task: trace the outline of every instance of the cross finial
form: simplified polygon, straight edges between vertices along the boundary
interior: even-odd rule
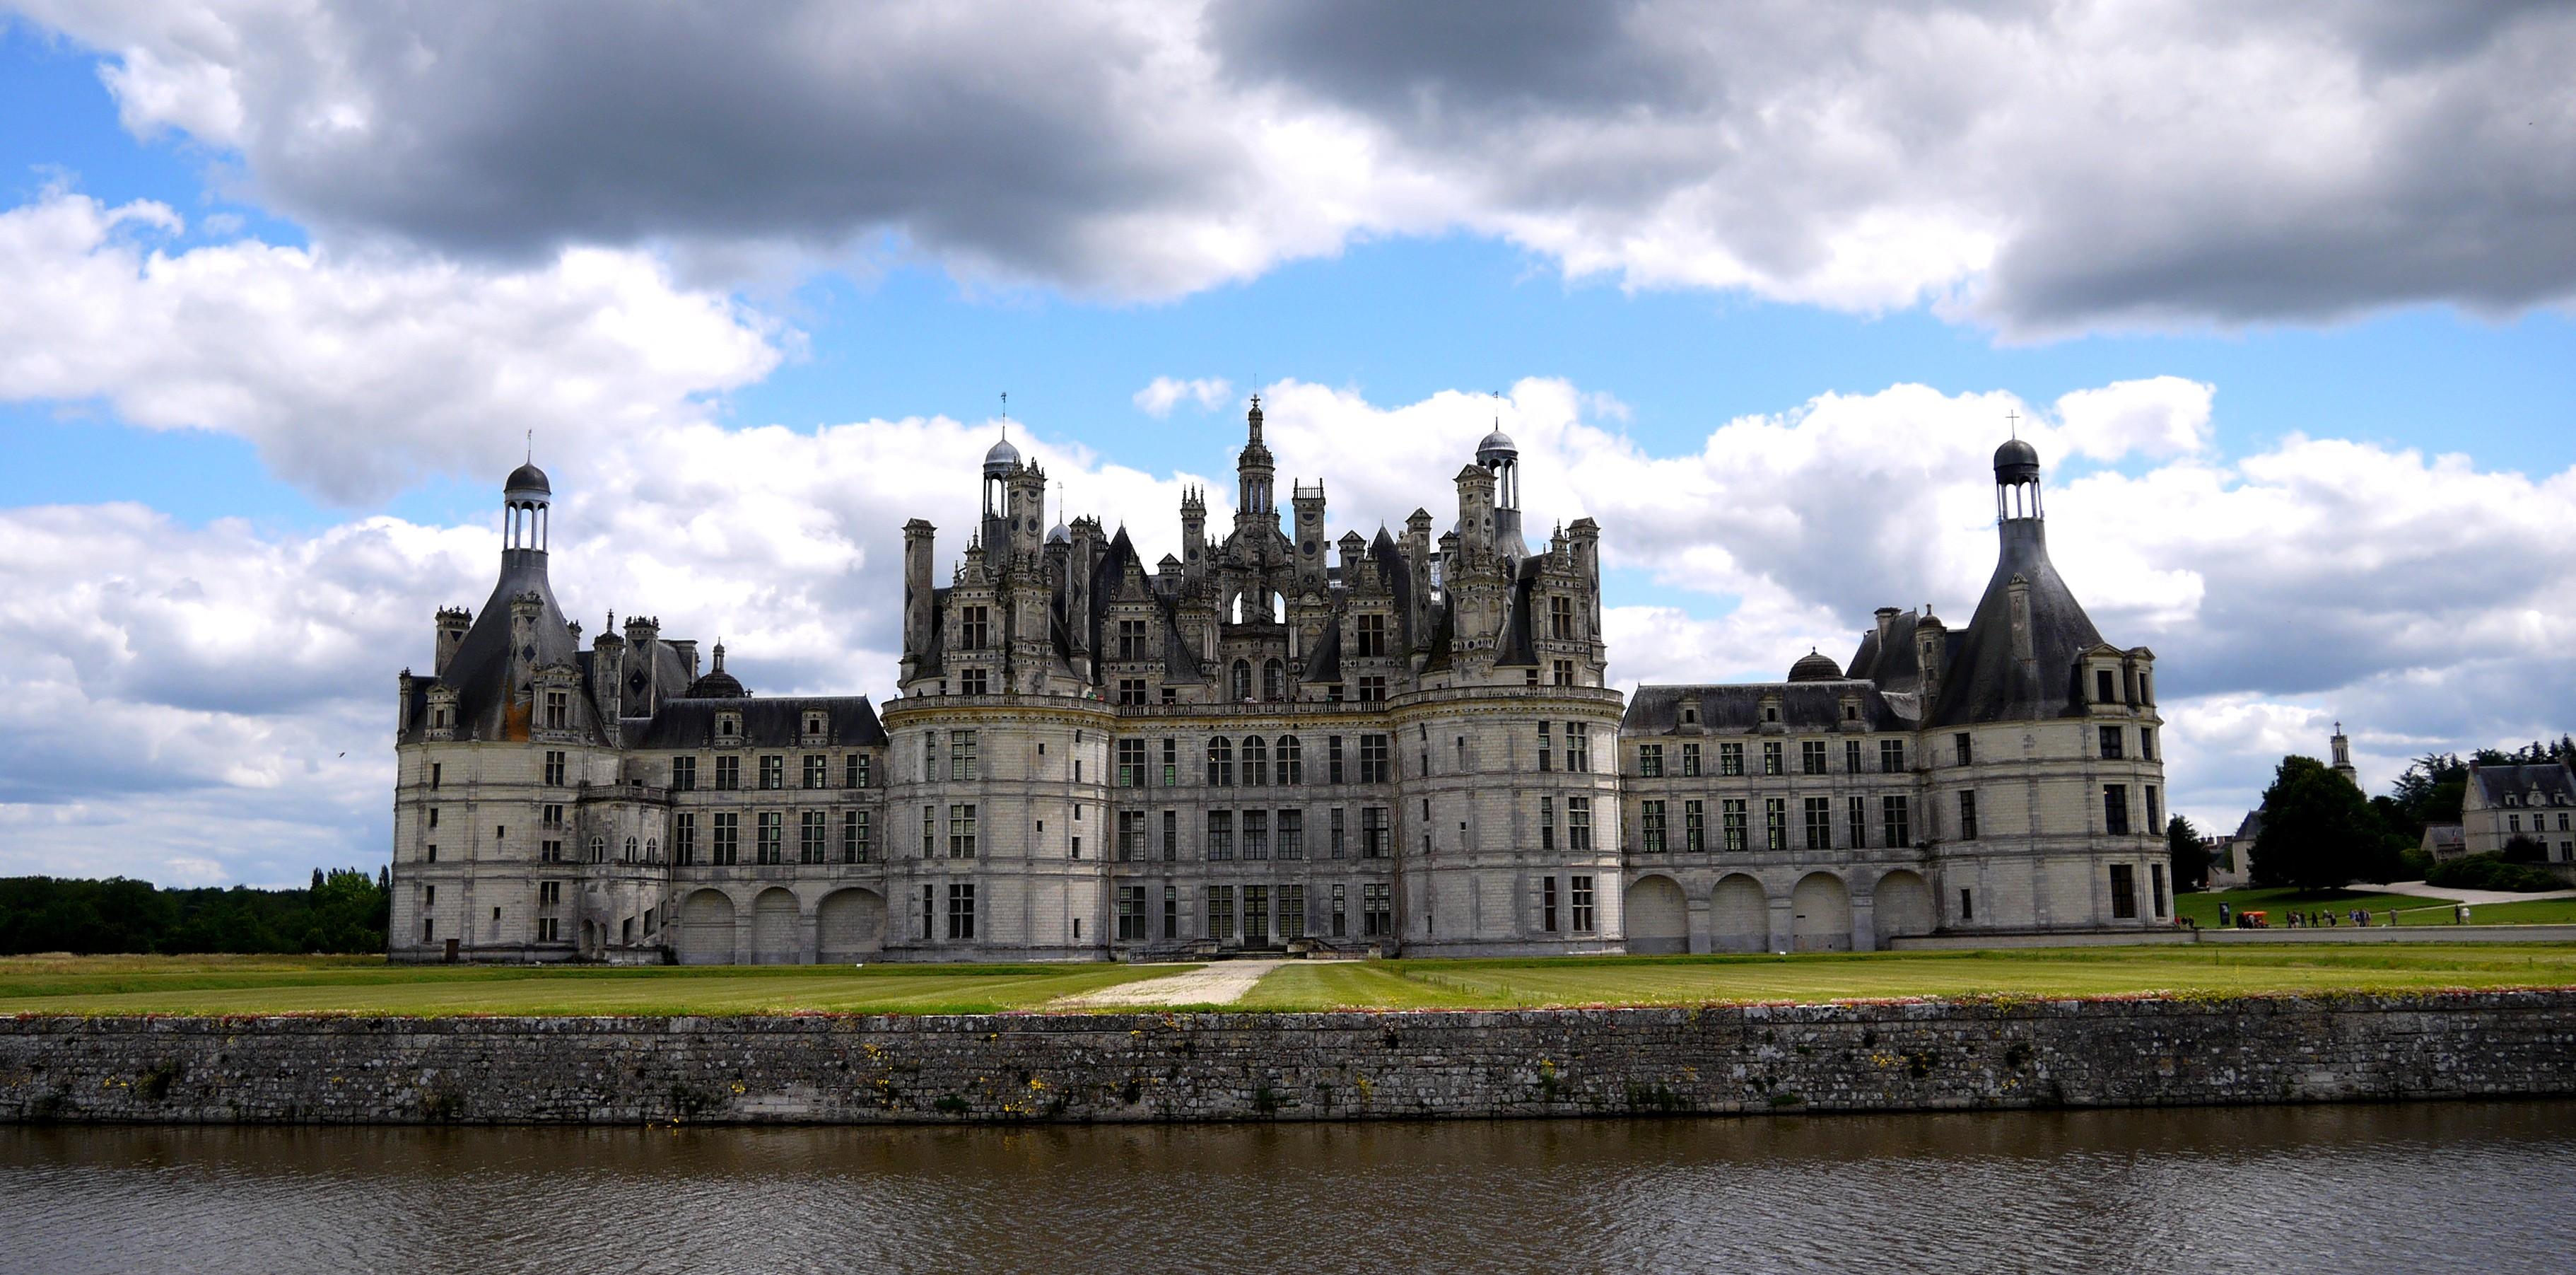
[[[533,455],[533,432],[532,428],[526,431],[526,442],[525,463],[532,463]]]
[[[2014,438],[2018,437],[2017,428],[2019,417],[2017,410],[2008,410],[2007,415],[2008,425]]]
[[[1261,396],[1257,390],[1250,395],[1250,405],[1255,409],[1259,408],[1261,401]]]

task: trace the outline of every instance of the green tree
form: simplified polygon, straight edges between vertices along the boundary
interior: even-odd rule
[[[2251,852],[2250,871],[2254,884],[2312,891],[2338,887],[2358,879],[2385,879],[2393,869],[2384,830],[2358,790],[2314,758],[2292,755],[2283,759],[2263,800],[2263,827]]]
[[[2169,820],[2167,833],[2170,869],[2177,892],[2197,891],[2206,888],[2211,856],[2206,843],[2186,817],[2176,814]]]

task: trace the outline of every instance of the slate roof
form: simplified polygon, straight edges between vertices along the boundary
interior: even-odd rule
[[[2576,776],[2565,763],[2471,765],[2469,774],[2471,782],[2476,785],[2484,806],[2501,807],[2509,794],[2520,805],[2534,804],[2530,796],[2537,790],[2541,806],[2576,804]]]
[[[689,748],[713,743],[719,711],[740,713],[744,747],[796,747],[809,742],[802,729],[806,711],[823,711],[829,715],[828,742],[835,746],[883,746],[888,738],[870,701],[866,696],[777,696],[721,699],[686,698],[670,701],[649,719],[630,719],[623,724],[628,748]]]
[[[1847,695],[1858,694],[1861,720],[1871,730],[1903,730],[1912,726],[1876,687],[1865,682],[1847,679],[1827,682],[1639,686],[1630,700],[1620,726],[1621,735],[1676,733],[1683,704],[1695,698],[1699,706],[1699,727],[1716,732],[1750,732],[1761,724],[1761,702],[1767,697],[1778,696],[1782,723],[1793,731],[1812,731],[1838,728],[1842,722],[1842,702]]]
[[[2103,640],[2049,560],[2041,519],[2009,519],[2000,524],[2001,550],[1997,566],[1967,628],[1956,634],[1930,723],[1945,726],[1996,721],[2044,719],[2084,713],[2078,655]],[[2031,660],[2016,660],[2011,625],[2010,584],[2017,576],[2029,584]],[[1910,629],[1898,628],[1897,636],[1910,636]]]
[[[530,650],[521,655],[530,668],[560,665],[579,667],[581,653],[547,579],[545,553],[531,550],[504,550],[502,568],[492,592],[459,645],[442,676],[420,680],[423,693],[431,685],[451,687],[458,692],[457,725],[460,733],[483,739],[508,739],[511,599],[533,592],[541,602]],[[586,720],[590,713],[588,696],[576,696],[575,713]],[[516,737],[525,738],[526,722],[519,721]],[[422,715],[415,711],[413,722],[420,723]]]

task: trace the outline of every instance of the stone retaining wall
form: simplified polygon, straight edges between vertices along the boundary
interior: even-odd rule
[[[1481,1012],[656,1018],[0,1018],[0,1121],[435,1123],[1170,1121],[1923,1110],[2561,1095],[2576,1092],[2576,991],[2235,999],[1892,1003],[1862,1005]]]

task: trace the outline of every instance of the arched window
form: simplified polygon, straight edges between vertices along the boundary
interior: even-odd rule
[[[1266,740],[1258,736],[1247,736],[1242,742],[1242,780],[1247,785],[1266,785],[1268,781],[1267,752]]]
[[[590,845],[590,860],[595,863],[605,862],[605,855],[606,845],[605,838],[601,836],[593,836]]]
[[[1274,658],[1266,662],[1263,673],[1263,699],[1275,701],[1284,698],[1284,668],[1281,661]]]
[[[1275,742],[1274,751],[1278,782],[1283,785],[1297,785],[1302,783],[1302,750],[1299,738],[1293,735],[1280,736]]]
[[[631,836],[625,839],[623,850],[624,861],[633,862],[637,860],[638,840]]]
[[[1212,786],[1231,786],[1233,782],[1232,746],[1230,741],[1223,737],[1214,737],[1209,740],[1207,748],[1207,783]]]
[[[1231,677],[1233,696],[1238,702],[1252,699],[1252,676],[1251,667],[1248,661],[1239,659],[1232,664]]]
[[[650,862],[660,862],[657,839],[647,839],[645,843],[645,861]]]

